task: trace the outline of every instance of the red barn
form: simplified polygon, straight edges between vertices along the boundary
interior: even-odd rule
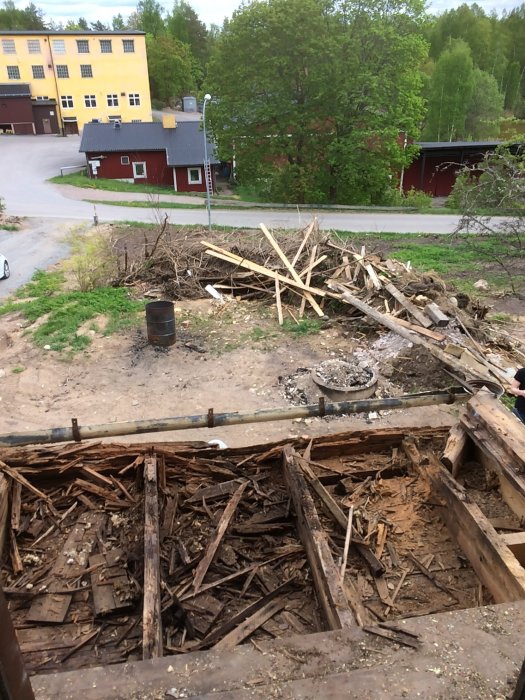
[[[486,153],[493,152],[501,142],[496,141],[488,142],[420,142],[416,144],[420,147],[419,154],[405,171],[403,177],[403,189],[405,193],[412,189],[421,190],[435,197],[441,197],[450,195],[458,173],[464,165],[474,165],[482,160]]]
[[[116,179],[128,182],[168,186],[179,192],[206,192],[205,161],[205,144],[200,122],[189,121],[179,123],[175,126],[167,128],[160,123],[124,123],[116,122],[112,124],[88,123],[84,126],[79,151],[85,153],[90,177]],[[207,157],[211,166],[219,163],[215,156],[214,144],[206,142]],[[212,176],[211,187],[212,192],[214,184]]]

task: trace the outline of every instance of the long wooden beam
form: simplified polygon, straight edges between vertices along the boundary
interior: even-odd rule
[[[490,592],[496,603],[510,602],[525,599],[525,571],[509,548],[505,544],[477,505],[472,501],[465,490],[453,478],[431,453],[427,453],[428,463],[420,468],[420,472],[429,480],[434,491],[444,504],[442,516],[451,534],[464,552],[483,584]]]
[[[461,424],[472,439],[478,449],[480,461],[487,467],[495,471],[499,477],[501,490],[503,497],[511,509],[521,518],[525,518],[525,477],[519,473],[516,467],[516,463],[510,456],[496,436],[490,432],[488,428],[480,422],[479,417],[469,411],[460,417]]]
[[[157,461],[154,455],[146,456],[144,470],[144,487],[145,507],[144,530],[144,576],[143,599],[143,659],[149,659],[163,656],[162,632],[161,603],[160,568],[159,508],[158,503],[157,470]]]
[[[9,508],[9,480],[4,474],[0,474],[0,563],[3,557],[5,537],[6,533]]]
[[[331,554],[326,534],[322,526],[312,498],[300,468],[295,461],[293,448],[286,446],[283,451],[283,465],[287,486],[294,505],[296,515],[299,534],[307,555],[319,603],[324,615],[328,629],[334,630],[356,625],[356,621],[349,607],[346,595],[342,587],[338,570]]]

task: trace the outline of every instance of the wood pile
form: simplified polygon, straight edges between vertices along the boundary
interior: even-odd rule
[[[302,258],[311,236],[318,237],[317,219],[304,230],[302,239],[294,255],[286,254],[281,245],[263,223],[260,227],[273,255],[272,264],[262,265],[257,261],[207,241],[202,241],[208,256],[231,264],[237,274],[243,274],[243,288],[267,292],[275,301],[276,313],[281,326],[288,315],[297,324],[308,309],[320,318],[326,318],[334,301],[347,306],[347,316],[364,318],[377,327],[387,328],[411,342],[424,348],[451,370],[463,376],[502,383],[504,387],[510,382],[508,369],[519,364],[521,360],[510,358],[503,366],[487,357],[488,349],[475,339],[474,318],[464,309],[460,309],[457,298],[453,303],[446,295],[443,283],[431,277],[414,275],[409,262],[405,265],[395,260],[383,260],[377,255],[368,253],[363,245],[358,253],[352,246],[329,238],[312,246],[307,260]],[[232,282],[218,281],[214,286],[218,292],[234,295],[239,291]]]
[[[216,451],[196,444],[74,445],[49,448],[13,448],[0,450],[0,534],[5,542],[2,582],[27,666],[40,672],[213,648],[228,649],[244,641],[331,629],[354,624],[404,645],[417,646],[417,641],[402,634],[390,621],[396,618],[474,605],[485,597],[478,582],[443,528],[436,526],[437,512],[429,497],[429,488],[414,471],[414,465],[425,451],[442,449],[447,430],[420,428],[409,432],[396,429],[337,435],[314,440]]]

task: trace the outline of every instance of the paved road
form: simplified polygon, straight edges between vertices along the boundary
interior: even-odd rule
[[[95,211],[94,204],[83,201],[78,197],[98,198],[95,191],[85,191],[81,195],[77,189],[49,184],[46,180],[60,173],[60,167],[84,165],[84,156],[78,152],[81,137],[33,136],[18,136],[0,135],[0,196],[4,199],[7,215],[30,217],[24,230],[13,233],[0,230],[0,251],[7,256],[13,273],[10,281],[0,281],[0,298],[29,279],[34,269],[43,268],[67,255],[67,245],[64,241],[65,232],[74,224],[89,224],[93,222]],[[362,213],[344,212],[277,210],[221,210],[212,208],[212,224],[242,227],[257,227],[262,220],[271,228],[292,228],[304,226],[315,212],[322,228],[362,232],[386,232],[447,234],[454,230],[457,220],[456,216],[389,213]],[[135,220],[154,224],[158,213],[150,209],[119,207],[101,203],[95,206],[99,222]],[[207,210],[166,209],[170,222],[177,224],[207,224]],[[100,197],[113,196],[116,200],[124,198],[121,193],[105,194]]]
[[[68,196],[60,187],[44,182],[49,178],[60,173],[60,166],[77,165],[84,163],[84,158],[78,151],[80,140],[78,136],[59,137],[55,136],[5,136],[0,136],[0,194],[5,200],[7,213],[22,216],[92,221],[94,212],[93,205]],[[316,213],[323,228],[358,231],[385,231],[415,233],[421,232],[441,234],[453,231],[458,217],[443,215],[331,212],[314,210],[298,212],[291,210],[282,211],[262,210],[214,210],[211,218],[215,224],[235,226],[257,226],[263,220],[272,227],[295,227],[309,220],[312,213]],[[148,209],[134,209],[97,204],[97,211],[100,221],[133,220],[148,222],[154,221],[154,214]],[[171,223],[186,224],[207,224],[207,215],[205,211],[168,209]],[[88,192],[85,197],[94,198],[94,192]],[[115,199],[123,198],[116,192]]]

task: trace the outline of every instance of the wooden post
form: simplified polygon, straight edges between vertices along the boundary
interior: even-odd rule
[[[10,617],[7,604],[1,586],[0,588],[0,698],[8,700],[35,700],[29,677],[24,667],[23,661],[15,631]]]
[[[330,551],[326,534],[322,526],[313,501],[304,478],[300,469],[295,462],[293,451],[290,446],[285,446],[283,453],[283,464],[288,490],[292,499],[297,519],[297,526],[310,566],[318,600],[323,611],[328,629],[334,630],[356,625],[356,621],[349,607],[346,595],[341,585],[339,573]]]
[[[158,502],[157,469],[157,461],[155,455],[146,456],[144,471],[145,510],[144,531],[144,576],[143,599],[143,659],[149,659],[163,656],[161,606],[160,573],[159,507]]]
[[[455,424],[451,429],[441,459],[442,462],[452,474],[454,478],[458,475],[460,466],[464,460],[469,448],[471,445],[470,439],[463,427],[459,424]]]
[[[449,473],[432,455],[428,453],[429,465],[420,467],[421,474],[429,479],[434,490],[444,503],[445,507],[441,513],[451,534],[464,552],[483,584],[493,596],[496,603],[510,602],[525,599],[525,571],[476,504],[471,501],[467,493],[452,477]]]

